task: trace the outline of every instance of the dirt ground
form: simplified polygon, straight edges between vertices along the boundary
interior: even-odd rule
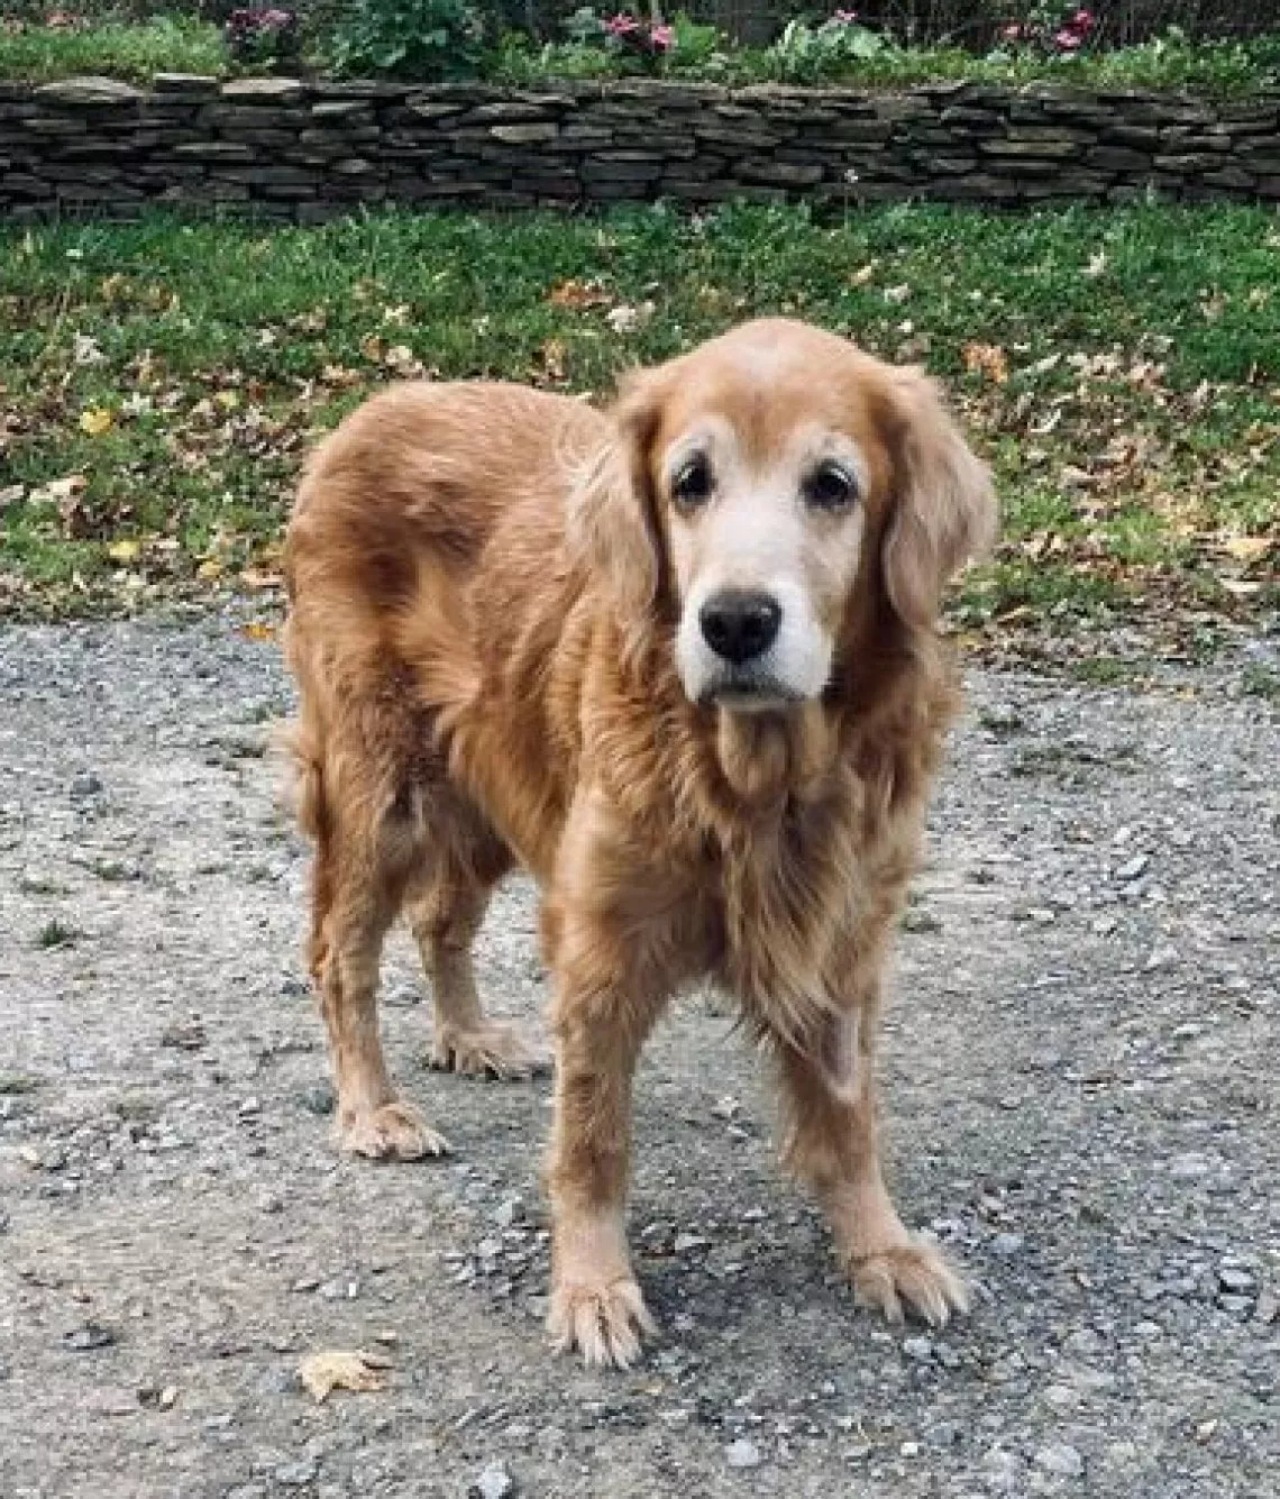
[[[408,942],[398,937],[388,962],[385,1021],[398,1074],[457,1150],[446,1162],[384,1168],[336,1159],[329,1141],[327,1065],[300,961],[306,851],[275,807],[264,725],[289,704],[275,645],[246,638],[229,616],[193,624],[8,629],[0,637],[0,1495],[5,1499],[354,1499],[358,1496],[947,1496],[1083,1494],[1132,1499],[1263,1499],[1280,1494],[1280,1162],[1276,1078],[1280,1057],[1280,723],[1275,705],[1241,692],[1230,664],[1129,692],[1000,673],[971,675],[971,703],[932,817],[931,856],[906,924],[884,1058],[891,1158],[903,1214],[947,1243],[977,1289],[972,1315],[943,1333],[889,1329],[855,1307],[833,1274],[822,1225],[776,1168],[766,1076],[727,1016],[697,997],[681,1004],[650,1046],[640,1082],[633,1229],[642,1281],[666,1335],[635,1372],[591,1374],[545,1348],[546,1234],[537,1171],[548,1120],[548,1084],[473,1083],[424,1071],[427,1008]],[[535,1023],[545,1000],[530,889],[515,882],[494,906],[479,954],[494,1009]],[[296,1379],[301,1359],[320,1348],[365,1349],[390,1361],[384,1390],[313,1401]]]

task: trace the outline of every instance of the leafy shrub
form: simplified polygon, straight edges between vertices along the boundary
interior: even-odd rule
[[[336,16],[330,46],[333,65],[341,74],[385,73],[427,80],[457,78],[476,74],[483,58],[483,27],[478,13],[467,0],[348,0]]]
[[[772,64],[770,71],[782,81],[803,83],[814,82],[855,71],[857,64],[869,61],[892,49],[892,43],[883,36],[858,23],[857,12],[840,10],[816,26],[800,20],[789,21],[778,40],[767,51],[766,56]]]

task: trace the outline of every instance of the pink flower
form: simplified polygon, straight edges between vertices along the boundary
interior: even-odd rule
[[[1074,14],[1068,24],[1074,30],[1086,35],[1093,30],[1096,24],[1096,19],[1093,13],[1086,9],[1079,9]]]
[[[605,29],[612,35],[620,37],[631,35],[639,30],[640,24],[636,18],[628,13],[619,13],[608,20],[605,24]]]
[[[839,9],[834,12],[831,19],[835,22],[841,25],[850,25],[856,23],[858,18],[858,12],[851,10]]]
[[[999,36],[1005,41],[1018,41],[1023,39],[1027,33],[1027,29],[1020,23],[1008,23],[1000,29]]]
[[[675,44],[675,35],[674,28],[669,25],[657,25],[652,27],[650,34],[650,42],[655,51],[664,52],[670,50]]]
[[[1081,47],[1083,40],[1082,36],[1077,32],[1064,28],[1056,33],[1053,39],[1055,44],[1061,51],[1070,52],[1077,50]]]

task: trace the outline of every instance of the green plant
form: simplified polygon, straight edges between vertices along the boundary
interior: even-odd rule
[[[478,13],[467,0],[349,0],[336,17],[329,48],[334,69],[344,74],[385,73],[428,80],[472,76],[479,70],[483,56],[483,27]]]
[[[801,83],[814,82],[850,71],[851,67],[874,59],[892,48],[892,44],[883,36],[859,24],[854,12],[840,10],[816,26],[802,20],[789,21],[779,38],[766,53],[781,80]]]

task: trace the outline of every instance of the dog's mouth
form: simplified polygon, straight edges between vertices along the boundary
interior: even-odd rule
[[[730,712],[749,713],[763,713],[784,711],[803,701],[803,694],[771,677],[735,673],[718,678],[707,686],[699,697],[699,706],[720,708]]]

